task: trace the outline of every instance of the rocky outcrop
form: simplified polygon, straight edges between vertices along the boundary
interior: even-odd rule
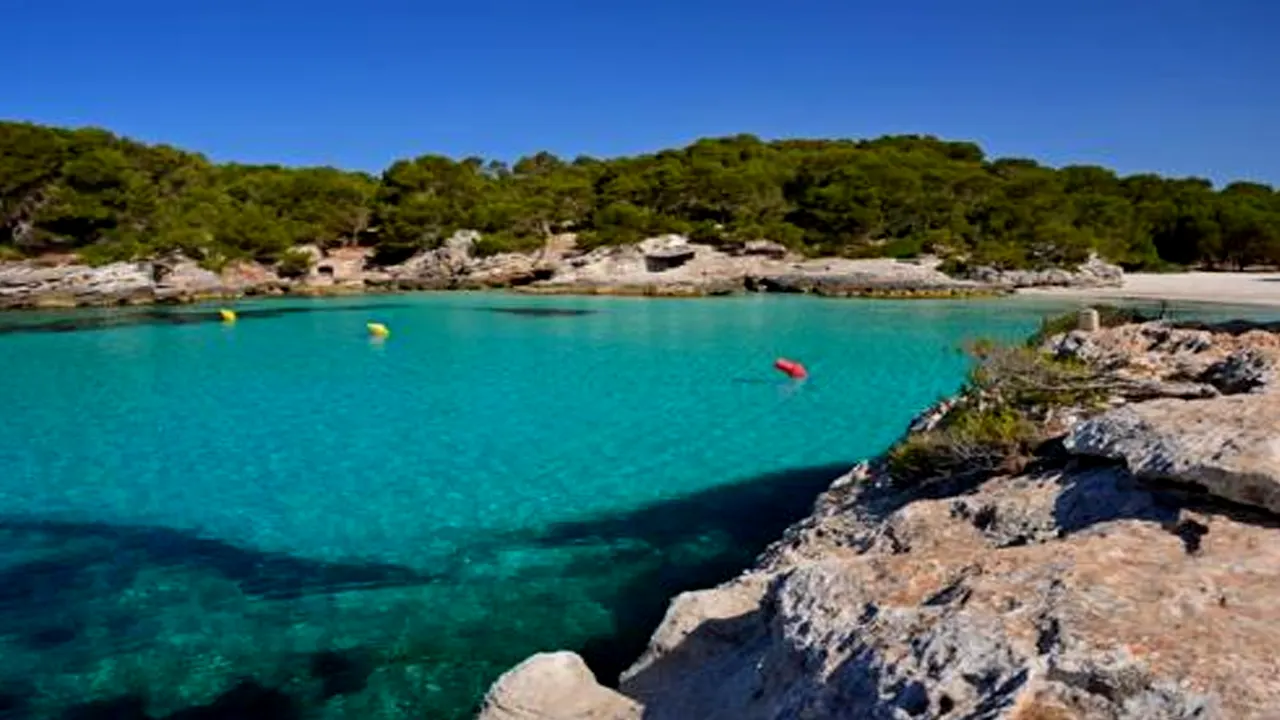
[[[303,268],[292,267],[285,278],[273,267],[253,262],[238,261],[216,273],[180,256],[93,268],[65,258],[56,263],[27,262],[0,264],[0,307],[47,305],[100,305],[127,302],[181,302],[209,298],[261,294],[323,294],[374,291],[518,288],[530,293],[698,296],[753,292],[807,293],[843,297],[943,297],[1010,292],[1012,288],[1033,285],[1086,283],[1086,278],[1111,278],[1109,267],[1095,261],[1073,274],[1020,275],[979,273],[974,278],[956,279],[940,271],[938,260],[902,261],[887,259],[802,259],[776,243],[760,240],[725,248],[696,243],[676,234],[651,238],[634,245],[577,251],[572,233],[551,237],[537,252],[485,255],[476,251],[479,233],[459,230],[434,249],[423,251],[395,265],[377,265],[372,249],[357,247],[323,249],[310,244],[296,249],[308,260]]]
[[[1201,401],[1169,399],[1122,407],[1077,425],[1065,439],[1067,449],[1075,453],[1123,460],[1130,472],[1142,479],[1173,481],[1192,484],[1213,495],[1280,514],[1280,395],[1273,393],[1253,395],[1237,395]]]
[[[153,267],[154,293],[158,300],[179,300],[194,299],[213,295],[221,291],[224,286],[223,278],[216,273],[201,267],[196,263],[183,257],[179,257],[169,262],[157,261]]]
[[[1096,371],[1089,381],[1112,392],[1105,402],[1062,409],[1061,432],[1024,471],[936,478],[924,484],[905,484],[881,461],[860,464],[816,500],[813,513],[766,550],[754,568],[720,587],[675,597],[643,656],[619,679],[618,692],[642,706],[645,719],[920,718],[985,718],[1014,720],[1272,718],[1280,704],[1280,667],[1273,650],[1280,637],[1280,453],[1280,395],[1269,370],[1277,354],[1277,335],[1256,330],[1232,333],[1151,323],[1056,336],[1044,343],[1045,352],[1087,361]],[[918,416],[909,432],[929,432],[951,408],[947,402]],[[602,704],[596,717],[634,717],[609,707]],[[1149,399],[1176,392],[1193,399]],[[542,708],[541,718],[567,717]]]
[[[319,249],[313,247],[311,267],[301,283],[309,288],[345,288],[353,290],[362,290],[365,284],[371,252],[366,248],[355,247],[337,248],[326,253]]]
[[[85,304],[142,302],[150,298],[154,283],[153,268],[150,263],[114,263],[96,268],[82,265],[56,265],[48,266],[32,261],[0,265],[0,307],[36,306],[47,307],[75,306]]]
[[[939,296],[993,292],[995,290],[970,281],[956,280],[938,270],[935,263],[914,263],[883,259],[837,260],[816,260],[791,264],[785,268],[764,268],[747,278],[749,289],[770,292],[810,293],[828,296],[854,297],[861,296],[908,296],[912,295]]]
[[[260,294],[278,294],[290,286],[268,268],[254,263],[232,263],[221,273],[214,273],[182,255],[144,262],[115,263],[95,267],[69,262],[47,265],[32,261],[0,265],[0,308],[135,304],[158,302],[187,302],[212,298]]]
[[[1086,262],[1073,269],[1056,268],[1041,270],[1004,270],[983,266],[967,270],[960,275],[967,279],[988,285],[1013,288],[1056,287],[1083,288],[1118,287],[1123,283],[1123,270],[1119,267],[1105,262],[1093,256]]]
[[[550,279],[528,285],[527,292],[689,296],[753,292],[807,293],[843,297],[883,296],[888,297],[937,296],[1001,292],[1005,290],[966,280],[956,280],[939,271],[937,261],[909,262],[881,259],[854,260],[842,259],[801,260],[786,253],[783,247],[772,244],[749,244],[730,252],[708,245],[693,243],[680,236],[662,236],[634,246],[601,248],[567,260]]]

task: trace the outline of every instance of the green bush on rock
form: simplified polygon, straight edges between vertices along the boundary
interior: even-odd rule
[[[908,486],[954,475],[980,476],[994,472],[1017,470],[1034,456],[1038,448],[1052,435],[1046,424],[1053,409],[1097,406],[1106,396],[1106,385],[1099,382],[1093,370],[1083,363],[1053,358],[1027,346],[1001,346],[983,340],[969,348],[976,363],[962,392],[933,428],[910,434],[888,451],[888,467],[895,481]]]

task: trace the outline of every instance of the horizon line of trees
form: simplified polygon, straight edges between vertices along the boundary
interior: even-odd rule
[[[331,168],[213,163],[201,154],[133,141],[97,128],[72,129],[0,121],[0,259],[73,252],[89,263],[103,263],[180,251],[214,268],[236,259],[281,262],[297,261],[292,249],[303,244],[373,247],[378,262],[395,263],[439,244],[457,229],[478,230],[480,253],[536,249],[555,233],[575,231],[582,247],[631,243],[656,234],[682,233],[697,241],[727,246],[758,239],[772,240],[809,255],[910,257],[928,252],[964,264],[1010,268],[1070,266],[1094,253],[1130,269],[1280,265],[1280,191],[1264,184],[1238,181],[1217,189],[1209,180],[1142,174],[1123,176],[1101,166],[1081,165],[1052,168],[1026,158],[988,158],[977,144],[916,135],[887,136],[868,140],[762,140],[750,135],[702,139],[682,148],[628,157],[563,159],[545,151],[510,163],[431,155],[395,161],[380,176]]]

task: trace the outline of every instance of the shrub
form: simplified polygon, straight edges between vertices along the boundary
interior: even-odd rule
[[[538,250],[544,243],[543,239],[534,235],[521,235],[504,231],[482,234],[476,241],[472,249],[473,254],[477,257],[486,257],[503,253],[516,252],[532,252]]]
[[[1049,338],[1075,329],[1078,321],[1075,312],[1060,315],[1044,317],[1038,330],[1027,339],[1027,346],[1037,347]],[[1099,313],[1100,326],[1105,327],[1113,327],[1125,324],[1148,322],[1155,318],[1135,308],[1125,308],[1109,305],[1097,305],[1091,307]]]
[[[218,251],[210,251],[198,260],[197,265],[203,269],[216,273],[220,273],[237,257]]]
[[[997,406],[985,407],[975,406],[954,409],[937,429],[910,436],[889,452],[889,466],[894,478],[901,482],[914,482],[961,473],[984,473],[992,471],[1014,458],[1020,457],[1032,448],[1038,436],[1036,427],[1027,417],[1011,408]]]
[[[692,224],[688,236],[691,242],[713,245],[719,244],[725,240],[725,234],[723,228],[714,222],[705,220]]]
[[[281,277],[288,278],[295,278],[304,276],[310,271],[312,264],[312,257],[310,253],[299,249],[292,248],[279,253],[276,270]]]
[[[968,350],[978,360],[955,406],[931,430],[911,434],[890,450],[887,463],[896,482],[914,484],[953,475],[983,475],[1002,469],[1015,469],[1029,460],[1048,437],[1045,422],[1053,408],[1096,405],[1106,394],[1090,367],[1080,362],[1054,359],[1031,348],[998,346],[990,342],[977,342]]]
[[[98,267],[116,262],[130,261],[136,258],[140,249],[136,244],[128,242],[117,242],[103,241],[80,248],[76,254],[80,261],[93,267]]]
[[[892,240],[886,243],[879,249],[882,256],[899,259],[907,259],[919,257],[924,252],[924,239],[920,237],[909,237]]]

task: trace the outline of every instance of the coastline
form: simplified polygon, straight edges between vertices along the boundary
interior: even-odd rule
[[[535,253],[476,254],[477,232],[458,232],[438,248],[419,253],[395,265],[377,265],[371,248],[306,248],[307,269],[286,274],[281,267],[240,260],[215,271],[181,255],[92,267],[67,256],[0,263],[0,308],[40,308],[185,303],[262,296],[326,296],[422,290],[469,290],[502,289],[538,295],[608,295],[654,297],[697,297],[757,293],[811,294],[828,297],[905,298],[985,297],[1011,294],[1020,288],[1044,286],[1086,288],[1119,286],[1124,275],[1118,267],[1093,259],[1074,270],[1003,271],[979,267],[961,277],[944,274],[938,258],[890,259],[805,258],[778,244],[762,242],[731,249],[696,243],[677,235],[654,237],[636,244],[577,250],[575,236],[557,238]]]
[[[919,415],[889,452],[838,477],[815,501],[812,514],[791,527],[742,574],[718,587],[676,595],[642,656],[610,687],[602,686],[579,656],[567,650],[535,654],[493,683],[480,713],[481,720],[635,719],[940,716],[976,714],[1013,720],[1079,717],[1265,717],[1280,701],[1269,648],[1280,638],[1280,612],[1270,600],[1279,589],[1280,459],[1271,439],[1280,427],[1280,335],[1257,326],[1180,327],[1162,321],[1059,333],[1005,357],[1008,386],[974,384]],[[966,467],[921,480],[904,481],[902,448],[944,453],[950,419],[1015,391],[1027,373],[1065,373],[1076,386],[1052,401],[1035,400],[1030,408],[1044,442],[1016,463],[1007,451],[975,473],[971,451],[958,453]]]
[[[1018,290],[1022,295],[1078,298],[1086,300],[1128,300],[1209,303],[1227,305],[1280,307],[1280,273],[1188,272],[1175,274],[1158,274],[1142,273],[1126,274],[1120,287],[1070,288],[1029,288]]]
[[[0,309],[95,307],[119,305],[179,304],[271,296],[307,297],[397,293],[406,291],[505,290],[523,294],[686,298],[758,293],[811,294],[828,297],[900,299],[942,299],[1017,295],[1097,301],[1161,301],[1280,307],[1280,273],[1231,273],[1125,274],[1118,268],[1094,259],[1075,270],[1010,271],[976,268],[960,277],[944,274],[937,259],[898,260],[888,259],[804,258],[778,245],[763,242],[733,251],[695,243],[681,236],[660,236],[636,244],[577,251],[574,236],[562,236],[535,253],[474,254],[477,233],[458,232],[439,248],[420,253],[396,265],[375,266],[370,248],[306,249],[310,262],[307,272],[286,276],[276,267],[248,261],[234,262],[216,272],[180,255],[93,267],[66,257],[0,262]]]

